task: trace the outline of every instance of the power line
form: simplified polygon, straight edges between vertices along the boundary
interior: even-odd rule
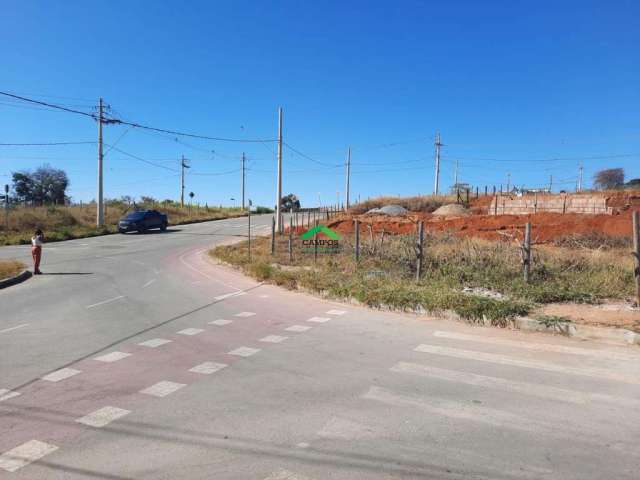
[[[16,99],[35,104],[72,113],[78,114],[92,118],[95,120],[99,119],[97,115],[93,113],[89,113],[73,109],[67,108],[63,106],[48,103],[37,100],[31,99],[17,95],[12,94],[7,92],[0,91],[0,95],[2,95]]]
[[[51,108],[90,117],[95,120],[99,120],[103,123],[119,124],[152,131],[174,135],[217,141],[236,142],[242,143],[275,142],[275,139],[242,139],[218,137],[213,137],[204,135],[194,134],[172,130],[154,127],[137,123],[114,118],[99,118],[97,114],[93,113],[89,113],[69,108],[62,106],[24,97],[6,92],[0,91],[0,95]]]
[[[98,142],[92,141],[83,141],[79,142],[54,142],[32,143],[0,143],[0,146],[55,146],[72,145],[95,144]]]
[[[283,142],[285,146],[286,146],[292,151],[302,157],[315,163],[329,167],[335,168],[336,167],[340,167],[344,165],[336,164],[330,164],[316,160],[309,156],[301,152],[293,147],[289,144],[285,142]]]
[[[105,143],[105,145],[109,146],[111,149],[129,157],[145,163],[153,166],[175,172],[178,172],[178,170],[173,168],[167,167],[140,157],[122,150],[114,146]]]
[[[489,158],[471,157],[459,156],[445,157],[451,160],[457,159],[475,161],[488,161],[512,163],[526,163],[545,162],[568,161],[597,160],[605,159],[626,158],[640,156],[639,152],[638,153],[624,154],[592,156],[572,157],[559,157],[535,159],[507,159]]]

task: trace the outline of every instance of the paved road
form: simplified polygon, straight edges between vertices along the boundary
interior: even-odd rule
[[[172,233],[102,237],[46,245],[43,276],[0,292],[0,479],[254,479],[258,480],[443,478],[448,479],[637,479],[640,464],[640,353],[637,349],[425,319],[346,306],[260,284],[207,261],[202,253],[211,244],[237,240],[245,231],[245,218],[177,227]],[[29,255],[24,247],[0,248],[0,257]],[[253,218],[259,232],[267,233],[270,217]]]

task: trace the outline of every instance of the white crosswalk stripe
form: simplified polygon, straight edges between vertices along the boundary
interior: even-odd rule
[[[507,346],[536,351],[544,351],[586,356],[592,356],[606,359],[631,360],[640,362],[640,354],[626,354],[621,352],[610,350],[605,350],[589,349],[577,347],[554,344],[546,344],[527,341],[510,340],[502,338],[483,336],[465,334],[461,333],[444,331],[436,331],[432,334],[436,337],[442,338],[475,342],[487,344]]]
[[[535,360],[530,360],[518,359],[504,355],[466,350],[426,344],[422,344],[415,348],[415,351],[419,352],[480,361],[518,367],[535,369],[552,372],[607,379],[612,380],[635,384],[640,384],[640,377],[636,376],[630,376],[610,370],[586,367],[574,367],[566,365],[561,365]]]

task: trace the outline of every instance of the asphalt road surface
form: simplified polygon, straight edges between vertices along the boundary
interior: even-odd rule
[[[45,245],[42,269],[46,274],[0,292],[0,479],[241,479],[270,480],[379,479],[638,479],[640,470],[640,353],[638,349],[543,335],[469,326],[465,324],[376,311],[331,302],[261,284],[207,261],[206,248],[216,243],[236,241],[246,234],[246,218],[174,227],[171,232],[107,236]],[[0,256],[29,260],[29,247],[2,247]],[[267,234],[271,217],[253,217],[256,233]]]

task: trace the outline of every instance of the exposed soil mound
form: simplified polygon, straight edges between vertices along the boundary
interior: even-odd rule
[[[470,212],[463,206],[459,204],[450,204],[437,208],[433,213],[433,217],[462,217],[469,216]]]
[[[379,208],[370,209],[366,214],[377,214],[397,216],[398,215],[406,215],[409,211],[403,207],[399,205],[386,205]]]

